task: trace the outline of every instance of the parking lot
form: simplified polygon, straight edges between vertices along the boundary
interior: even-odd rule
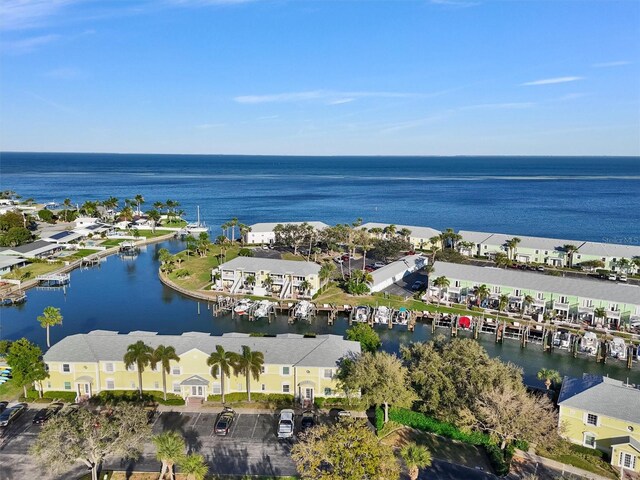
[[[404,298],[413,296],[416,292],[410,288],[416,281],[420,281],[423,283],[422,292],[426,288],[427,282],[427,274],[423,271],[419,271],[411,274],[396,282],[383,290],[383,292],[392,295],[400,296]]]

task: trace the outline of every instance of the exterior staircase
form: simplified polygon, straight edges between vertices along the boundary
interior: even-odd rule
[[[190,407],[201,407],[204,401],[204,398],[200,397],[194,397],[190,396],[186,398],[185,406]]]

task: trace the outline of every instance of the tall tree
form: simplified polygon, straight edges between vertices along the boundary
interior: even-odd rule
[[[357,323],[345,331],[347,340],[356,341],[360,343],[362,351],[373,352],[377,351],[381,345],[380,335],[367,323]]]
[[[437,287],[439,291],[438,294],[438,305],[440,305],[442,297],[442,290],[450,286],[450,280],[444,276],[440,276],[436,278],[435,278],[433,282],[433,286]]]
[[[562,250],[564,251],[568,258],[568,266],[570,269],[573,265],[573,258],[574,254],[578,251],[578,247],[576,245],[570,244],[566,244],[562,246]]]
[[[162,375],[163,393],[163,397],[165,401],[167,400],[166,385],[166,374],[170,373],[171,367],[170,361],[180,362],[180,358],[177,354],[173,346],[158,345],[153,352],[149,362],[152,369],[156,369],[159,364]]]
[[[339,370],[338,375],[339,383],[346,389],[352,391],[360,389],[364,400],[369,404],[384,405],[384,422],[388,422],[388,408],[390,404],[400,407],[409,407],[417,398],[410,384],[409,371],[396,356],[385,352],[363,352],[355,361],[345,373]]]
[[[252,351],[249,346],[243,345],[242,348],[242,353],[236,356],[235,361],[232,367],[236,375],[243,374],[246,379],[246,385],[249,403],[251,400],[251,396],[250,381],[252,376],[257,382],[260,377],[262,367],[264,364],[264,356],[262,352]]]
[[[6,356],[6,361],[12,370],[13,382],[23,388],[24,397],[27,397],[27,386],[31,386],[35,383],[39,383],[39,394],[42,398],[42,387],[40,383],[49,376],[42,358],[42,352],[39,347],[25,338],[22,338],[11,343]]]
[[[63,318],[60,312],[59,308],[48,306],[44,310],[42,315],[37,317],[38,322],[39,321],[42,328],[46,328],[47,343],[47,347],[50,347],[50,327],[62,324]]]
[[[146,215],[149,220],[151,220],[152,224],[152,231],[154,234],[157,226],[160,222],[161,218],[161,214],[157,210],[153,209],[146,212]]]
[[[108,416],[82,408],[78,409],[73,415],[58,415],[51,418],[42,428],[30,452],[51,473],[60,473],[67,470],[76,462],[80,462],[90,468],[92,480],[98,480],[98,471],[106,456],[115,456],[127,459],[138,458],[144,445],[151,433],[151,429],[147,421],[147,414],[143,407],[132,404],[122,403],[112,407]]]
[[[532,305],[533,304],[535,300],[531,295],[528,294],[523,297],[521,315],[522,319],[523,318],[527,307]]]
[[[309,430],[300,437],[300,441],[296,442],[291,451],[291,456],[301,477],[308,480],[399,480],[399,468],[391,447],[380,442],[373,432],[367,427],[366,423],[359,420],[347,418],[332,426],[322,424]]]
[[[482,392],[477,398],[474,410],[478,428],[487,432],[499,442],[502,450],[515,440],[523,440],[529,442],[536,443],[544,439],[546,435],[555,430],[558,424],[557,417],[552,402],[545,396],[537,396],[529,394],[523,389],[514,389],[507,385],[502,385]]]
[[[184,439],[177,431],[166,431],[158,435],[153,436],[152,441],[156,448],[156,457],[162,464],[159,480],[163,480],[167,473],[170,480],[174,480],[175,476],[174,465],[179,463],[183,459],[186,447]]]
[[[211,374],[214,379],[217,379],[219,374],[221,381],[221,395],[222,403],[225,404],[225,377],[229,377],[234,366],[238,361],[238,356],[235,352],[225,351],[221,345],[216,345],[216,351],[211,353],[207,360],[207,365],[211,367]]]
[[[489,297],[490,293],[490,289],[489,288],[485,283],[474,288],[473,292],[477,299],[478,305],[479,306],[481,306],[484,300]]]
[[[149,366],[152,360],[154,351],[153,348],[147,345],[142,340],[136,341],[136,343],[129,345],[123,359],[126,368],[128,369],[132,366],[136,367],[138,376],[139,392],[141,397],[143,392],[142,379],[142,374],[146,367]]]
[[[68,211],[71,206],[72,206],[71,201],[69,198],[65,198],[63,202],[63,206],[65,207],[64,212],[64,221],[67,222],[68,220]]]
[[[323,286],[324,285],[331,280],[336,269],[335,265],[331,262],[323,262],[320,268],[319,274],[319,278]]]
[[[515,237],[510,239],[505,242],[505,246],[507,249],[509,257],[511,260],[515,260],[515,254],[517,249],[517,245],[522,241],[519,237]]]
[[[141,205],[145,203],[145,200],[143,196],[144,195],[138,194],[134,197],[137,207],[137,215],[141,215]]]
[[[431,466],[432,460],[430,451],[426,447],[418,445],[412,441],[401,448],[400,455],[406,464],[409,471],[409,476],[410,480],[417,480],[419,475],[419,469]]]

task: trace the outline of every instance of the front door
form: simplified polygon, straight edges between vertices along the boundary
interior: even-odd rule
[[[191,389],[191,395],[194,396],[203,397],[204,395],[204,390],[203,386],[192,386]]]
[[[77,388],[77,392],[79,397],[87,396],[91,396],[91,392],[90,385],[89,383],[78,383]]]
[[[308,402],[313,402],[313,388],[305,388],[304,392],[304,396],[305,400],[310,401]]]

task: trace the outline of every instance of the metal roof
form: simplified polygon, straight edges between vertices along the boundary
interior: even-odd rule
[[[539,273],[508,269],[442,262],[435,262],[432,277],[444,276],[450,279],[463,280],[484,284],[488,284],[533,290],[537,292],[544,292],[568,295],[597,300],[604,300],[629,304],[640,305],[640,286],[623,284],[593,279],[569,277],[558,277]]]
[[[9,255],[14,255],[35,256],[39,254],[45,253],[49,251],[57,250],[61,248],[60,246],[47,242],[43,240],[37,240],[37,241],[26,244],[16,247],[6,248],[0,251],[0,254]]]
[[[285,225],[289,224],[298,225],[305,223],[309,224],[317,230],[321,230],[328,227],[328,225],[322,222],[316,221],[309,221],[303,222],[297,221],[295,222],[270,222],[258,223],[251,225],[251,233],[272,232],[274,228],[278,225]]]
[[[599,375],[584,374],[582,378],[564,377],[558,401],[558,405],[584,410],[591,413],[599,414],[633,423],[640,424],[640,390],[626,385],[621,381]]]
[[[370,273],[373,279],[372,285],[377,285],[400,274],[407,272],[413,272],[425,266],[427,262],[427,258],[420,255],[409,255],[378,269]]]
[[[401,225],[395,224],[396,232],[405,228],[411,231],[410,237],[428,239],[435,236],[439,236],[441,232],[430,227],[418,226]],[[384,228],[389,226],[390,224],[371,222],[361,225],[361,228],[365,228],[368,230],[372,228]]]
[[[27,263],[29,261],[26,259],[21,257],[9,256],[0,256],[0,269],[2,269],[16,265]]]
[[[562,251],[563,245],[571,244],[578,247],[584,243],[583,241],[568,240],[548,238],[516,235],[510,235],[498,233],[477,232],[465,231],[462,230],[458,232],[462,237],[464,241],[469,241],[478,244],[484,244],[502,246],[509,240],[516,237],[521,240],[517,247],[551,251]]]
[[[300,276],[315,275],[319,274],[320,266],[313,262],[253,257],[237,257],[219,266],[218,269],[223,270],[242,270],[254,272],[261,271],[265,271],[274,274],[291,274]]]
[[[263,352],[266,364],[335,368],[339,360],[345,356],[360,353],[360,343],[346,340],[337,335],[319,335],[314,338],[266,337],[256,337],[228,335],[220,336],[212,336],[206,333],[199,334],[167,335],[153,335],[136,333],[122,334],[101,330],[84,334],[70,335],[52,346],[44,355],[45,362],[70,362],[122,361],[128,346],[140,340],[154,348],[160,345],[170,345],[174,347],[178,356],[195,349],[208,355],[215,350],[216,345],[221,345],[225,350],[241,353],[243,345],[249,346],[251,350]]]

